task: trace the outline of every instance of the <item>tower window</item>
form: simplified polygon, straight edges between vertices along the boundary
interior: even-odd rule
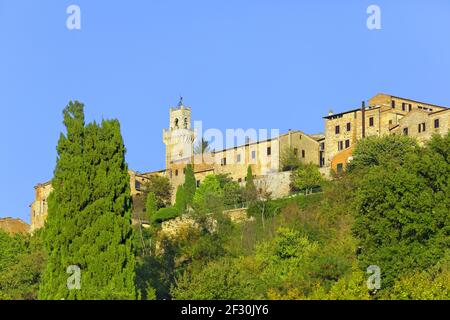
[[[350,140],[348,139],[346,140],[345,141],[345,147],[346,149],[350,147]]]
[[[271,154],[271,147],[267,147],[267,155],[270,156]]]
[[[302,150],[302,158],[305,158],[305,150]]]
[[[177,128],[178,128],[179,124],[179,121],[177,117],[174,122],[174,127]]]
[[[347,132],[348,131],[352,130],[351,129],[351,124],[349,121],[346,125]]]
[[[394,108],[395,108],[395,100],[392,100],[391,103],[391,107]]]
[[[340,126],[338,125],[336,126],[335,127],[335,134],[339,134],[340,132]]]
[[[413,110],[412,109],[412,104],[409,104],[409,111]]]
[[[188,127],[188,122],[187,118],[184,118],[184,129],[187,129]]]
[[[439,128],[440,125],[439,120],[440,119],[435,119],[434,122],[434,128]]]
[[[406,103],[402,103],[402,111],[406,111]]]
[[[375,118],[371,117],[369,119],[369,126],[372,127],[374,126],[374,119]]]

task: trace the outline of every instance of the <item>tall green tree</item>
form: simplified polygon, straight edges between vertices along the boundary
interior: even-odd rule
[[[157,208],[157,202],[155,194],[153,192],[149,192],[146,197],[146,216],[149,222],[156,213],[158,209]]]
[[[44,231],[44,244],[49,255],[43,275],[39,293],[39,299],[136,299],[135,276],[135,261],[133,251],[133,235],[131,225],[131,202],[128,169],[125,160],[125,149],[120,131],[120,126],[118,120],[102,121],[101,125],[94,123],[85,126],[84,117],[84,105],[78,102],[70,102],[63,112],[66,134],[61,134],[57,148],[58,156],[52,184],[54,189],[49,198],[49,212]],[[80,287],[74,286],[69,289],[70,277],[75,277],[77,273],[76,268],[80,270]]]
[[[192,206],[195,193],[196,189],[196,181],[194,173],[193,166],[189,163],[186,167],[185,176],[184,189],[186,204],[188,206]]]
[[[247,202],[252,202],[256,201],[258,196],[256,186],[254,182],[252,170],[251,166],[249,165],[247,169],[246,183],[244,191],[244,197]]]
[[[187,203],[186,198],[185,189],[184,185],[179,185],[177,189],[176,196],[175,204],[174,206],[178,211],[182,215],[185,211],[187,207]]]

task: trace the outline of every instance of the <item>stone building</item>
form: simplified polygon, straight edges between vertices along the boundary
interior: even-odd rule
[[[261,188],[265,188],[276,197],[285,196],[289,191],[289,175],[280,171],[283,152],[290,149],[297,155],[301,162],[315,164],[319,166],[324,165],[324,142],[325,136],[321,134],[309,135],[301,131],[293,130],[275,137],[254,141],[246,138],[244,143],[233,147],[201,154],[194,154],[194,147],[196,135],[191,125],[191,108],[184,105],[181,100],[177,107],[169,108],[169,128],[163,130],[163,141],[166,147],[166,169],[154,172],[140,173],[129,170],[131,195],[134,199],[138,199],[143,193],[142,187],[154,174],[168,177],[173,188],[172,197],[172,202],[174,202],[177,187],[184,183],[186,166],[192,163],[198,186],[210,174],[228,173],[237,183],[245,184],[248,166],[252,166],[252,172],[255,177],[255,183]],[[31,206],[31,232],[43,226],[48,213],[47,199],[52,189],[51,182],[35,185],[35,199]]]
[[[446,107],[385,94],[378,94],[368,100],[368,107],[363,103],[362,107],[335,114],[331,112],[328,116],[324,117],[325,121],[325,167],[330,166],[334,171],[338,172],[344,170],[347,164],[352,158],[353,148],[357,141],[368,136],[379,136],[402,133],[418,138],[419,142],[423,142],[431,138],[433,133],[446,133],[449,129],[449,109]]]
[[[131,195],[136,200],[143,195],[142,186],[154,175],[164,176],[169,179],[173,188],[173,203],[177,187],[184,182],[186,166],[192,163],[198,186],[210,174],[228,173],[237,183],[245,184],[248,166],[251,166],[257,188],[265,188],[275,197],[281,197],[289,194],[289,173],[281,172],[282,156],[286,150],[292,150],[303,163],[311,163],[319,166],[323,175],[328,174],[331,170],[339,172],[343,170],[351,159],[354,147],[359,140],[368,136],[380,136],[394,134],[406,134],[417,138],[421,143],[427,140],[435,133],[443,134],[449,131],[450,123],[450,108],[385,94],[378,94],[367,101],[369,105],[335,114],[331,112],[325,118],[325,134],[310,135],[298,130],[290,130],[286,133],[265,139],[251,139],[247,137],[244,142],[231,147],[202,154],[194,154],[194,146],[197,134],[191,125],[191,108],[184,105],[182,99],[178,105],[169,109],[169,127],[163,130],[163,141],[166,147],[165,160],[166,168],[160,171],[141,173],[129,170]],[[36,196],[31,208],[31,231],[43,227],[47,214],[47,198],[51,191],[51,182],[35,186]],[[132,201],[134,206],[140,201]],[[140,217],[134,216],[135,221]]]

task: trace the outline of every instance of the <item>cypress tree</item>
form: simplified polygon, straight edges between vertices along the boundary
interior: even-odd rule
[[[84,126],[84,105],[77,102],[71,102],[64,110],[64,122],[67,131],[66,135],[61,134],[57,148],[58,156],[52,184],[53,191],[49,198],[49,213],[44,232],[44,240],[49,256],[40,287],[39,299],[132,299],[136,298],[133,246],[131,223],[131,202],[128,170],[125,160],[125,149],[121,135],[119,121],[102,121],[101,127],[95,123]],[[80,288],[69,289],[67,284],[70,276],[67,272],[68,266],[77,266],[81,272]]]
[[[153,192],[149,192],[147,195],[146,200],[146,216],[149,222],[152,218],[154,216],[158,209],[157,206],[157,200],[155,195]]]
[[[192,206],[193,200],[196,190],[196,181],[193,169],[193,166],[189,163],[186,168],[185,174],[184,191],[185,197],[185,201],[187,206]]]
[[[255,201],[257,198],[257,191],[253,178],[252,169],[250,165],[249,164],[247,171],[246,184],[245,189],[244,191],[246,200],[249,202]]]
[[[181,186],[178,186],[176,194],[175,206],[174,206],[178,211],[182,215],[185,211],[187,207],[186,198],[185,188],[183,185],[179,185]]]

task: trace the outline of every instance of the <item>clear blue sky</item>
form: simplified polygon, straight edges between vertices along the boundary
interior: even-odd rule
[[[335,112],[359,106],[361,100],[369,98],[380,91],[450,106],[450,2],[446,0],[417,1],[411,0],[380,1],[292,0],[191,0],[187,1],[161,0],[96,1],[88,0],[0,0],[0,179],[0,217],[11,216],[29,221],[29,204],[34,200],[34,184],[51,179],[56,159],[55,147],[60,133],[63,129],[61,111],[70,99],[76,99],[85,103],[87,119],[118,118],[121,123],[130,168],[140,171],[164,169],[164,146],[162,142],[162,129],[168,126],[168,107],[176,104],[180,94],[185,97],[185,102],[193,107],[193,120],[204,120],[203,128],[279,128],[282,132],[290,128],[312,133],[323,131],[323,117],[331,107]],[[368,30],[366,26],[366,9],[371,3],[381,7],[382,30]],[[81,30],[67,30],[66,25],[66,7],[75,3],[81,7]]]

